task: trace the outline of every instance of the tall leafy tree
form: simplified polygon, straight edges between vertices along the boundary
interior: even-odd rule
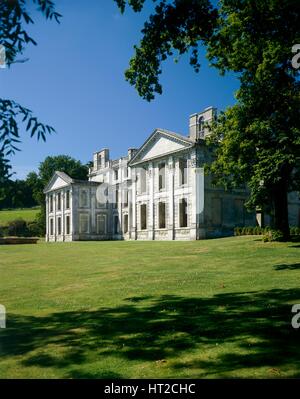
[[[26,183],[28,187],[30,187],[32,193],[32,197],[36,204],[40,204],[45,201],[44,200],[45,198],[43,192],[43,187],[44,189],[43,183],[37,172],[29,172],[26,178]]]
[[[56,156],[50,156],[46,157],[44,161],[40,163],[39,170],[39,177],[44,187],[47,184],[55,172],[55,171],[59,171],[64,172],[72,178],[82,180],[87,180],[88,170],[87,165],[84,165],[79,161],[67,155],[60,155]]]
[[[10,171],[11,167],[6,159],[4,158],[3,154],[0,153],[0,209],[1,207],[1,203],[5,200],[6,196],[6,190],[9,185],[11,175]]]
[[[268,207],[272,210],[275,228],[281,231],[285,239],[289,239],[288,212],[288,192],[299,188],[300,160],[300,117],[299,72],[291,66],[292,45],[300,42],[299,18],[300,14],[300,2],[296,0],[220,0],[217,7],[213,1],[201,0],[162,0],[156,2],[155,10],[146,22],[142,31],[143,36],[139,45],[135,47],[135,53],[125,74],[126,78],[136,89],[140,96],[149,101],[155,97],[155,93],[163,93],[159,78],[162,62],[174,53],[191,53],[190,62],[198,73],[200,66],[198,51],[198,45],[204,45],[211,64],[223,74],[229,71],[235,72],[240,80],[240,88],[236,94],[237,103],[221,114],[212,128],[211,140],[215,145],[216,159],[210,167],[217,183],[221,183],[228,187],[234,187],[247,182],[251,191],[248,207]],[[138,13],[143,7],[146,0],[115,0],[123,13],[127,4]]]

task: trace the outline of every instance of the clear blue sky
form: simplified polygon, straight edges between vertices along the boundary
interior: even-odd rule
[[[13,65],[10,69],[0,69],[1,98],[10,98],[33,110],[40,120],[53,126],[58,133],[48,137],[46,144],[29,138],[25,131],[22,131],[21,151],[12,158],[12,164],[18,178],[24,178],[29,171],[37,169],[40,162],[48,155],[68,154],[86,163],[92,159],[92,153],[104,147],[110,148],[111,157],[116,158],[126,154],[129,147],[139,147],[157,126],[184,134],[188,134],[188,116],[211,105],[223,109],[234,103],[234,91],[238,88],[238,83],[233,76],[222,77],[204,60],[199,74],[195,74],[186,57],[182,57],[177,65],[171,59],[164,64],[161,80],[163,84],[163,94],[150,103],[140,98],[134,89],[125,81],[124,72],[133,53],[133,45],[139,42],[141,35],[140,31],[151,8],[146,9],[139,15],[128,10],[122,16],[113,0],[57,0],[57,9],[63,16],[60,24],[47,21],[33,13],[36,23],[29,30],[38,43],[37,47],[30,45],[22,58],[30,57],[26,63]]]

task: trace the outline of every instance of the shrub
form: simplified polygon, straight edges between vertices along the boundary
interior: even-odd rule
[[[26,222],[25,220],[21,219],[15,219],[17,220],[10,221],[7,225],[3,226],[0,226],[0,237],[10,236],[25,237],[40,237],[44,235],[43,225],[42,227],[38,220],[31,222]]]
[[[290,229],[290,233],[292,236],[296,236],[300,235],[300,227],[291,227]]]
[[[267,231],[266,232],[263,237],[263,242],[279,242],[283,240],[283,235],[280,231],[272,229],[271,229]]]
[[[263,228],[258,226],[249,226],[245,227],[235,227],[234,232],[234,233],[236,236],[247,235],[263,235],[270,231],[270,227],[267,227]]]
[[[43,236],[44,233],[42,228],[41,227],[38,221],[32,221],[34,222],[30,222],[27,224],[28,232],[30,237],[39,237]]]
[[[240,236],[242,232],[242,228],[240,227],[235,227],[234,230],[234,235],[236,236]]]
[[[17,220],[10,221],[7,226],[7,234],[10,236],[27,237],[29,234],[27,224],[25,220],[21,219],[15,219]]]

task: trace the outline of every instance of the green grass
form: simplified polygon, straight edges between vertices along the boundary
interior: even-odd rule
[[[34,207],[36,208],[24,208],[8,210],[0,210],[0,226],[5,225],[9,222],[13,220],[20,219],[22,219],[29,222],[34,221],[35,218],[40,209],[39,207]]]
[[[144,378],[148,377],[191,378],[248,377],[253,378],[300,377],[300,350],[299,331],[291,327],[291,305],[300,302],[300,243],[263,243],[254,237],[236,237],[194,242],[88,242],[6,246],[0,247],[0,302],[7,308],[7,329],[0,329],[0,378],[56,378],[103,377]]]

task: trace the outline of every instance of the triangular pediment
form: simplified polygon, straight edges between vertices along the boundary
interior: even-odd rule
[[[51,191],[62,188],[67,186],[72,182],[72,178],[66,174],[62,172],[55,172],[54,174],[47,185],[44,190],[45,193]]]
[[[182,136],[178,135],[174,133],[164,131],[157,129],[146,141],[140,148],[133,158],[130,163],[132,165],[145,162],[153,159],[163,157],[163,156],[184,150],[193,146],[194,142]]]

